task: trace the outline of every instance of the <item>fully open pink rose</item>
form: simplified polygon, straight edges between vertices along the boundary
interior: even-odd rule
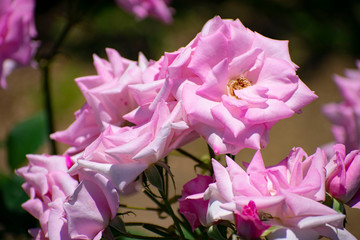
[[[359,208],[360,210],[360,150],[356,150],[352,151],[346,155],[345,146],[341,144],[334,145],[334,155],[326,166],[327,175],[326,180],[326,187],[328,192],[334,197],[340,201],[352,207]]]
[[[36,218],[39,219],[41,230],[39,229],[36,234],[32,231],[40,240],[42,236],[48,239],[69,239],[68,226],[63,205],[66,200],[74,191],[78,184],[78,181],[71,177],[67,172],[68,170],[66,157],[62,156],[34,155],[27,155],[29,162],[28,166],[16,170],[16,174],[23,177],[26,180],[22,187],[29,196],[29,200],[22,204],[23,208]]]
[[[38,46],[38,43],[32,40],[37,34],[34,22],[34,16],[35,0],[1,0],[0,3],[0,87],[6,88],[6,78],[16,66],[29,65]]]
[[[202,225],[206,225],[206,216],[207,212],[208,200],[200,199],[190,199],[186,197],[199,193],[203,193],[207,189],[209,184],[213,182],[213,180],[210,176],[198,175],[196,178],[190,181],[183,186],[182,196],[179,200],[180,211],[187,219],[191,226],[193,230],[198,227]]]
[[[255,203],[257,211],[261,216],[261,220],[267,225],[277,226],[281,229],[291,229],[299,234],[306,233],[310,231],[318,236],[324,236],[328,237],[332,235],[335,229],[343,229],[342,222],[345,216],[322,204],[318,201],[324,200],[325,194],[325,171],[326,157],[324,152],[318,149],[314,155],[308,157],[302,149],[298,148],[292,151],[289,156],[277,165],[269,167],[265,167],[259,150],[245,171],[230,158],[226,158],[227,168],[223,167],[217,160],[212,160],[215,182],[210,184],[206,191],[202,194],[198,194],[186,197],[194,199],[202,198],[209,201],[207,213],[207,225],[215,222],[219,220],[225,220],[234,221],[234,213],[241,213],[246,205],[247,207],[252,200]]]
[[[270,128],[278,121],[291,116],[318,97],[296,76],[296,66],[290,59],[288,48],[288,42],[270,39],[263,36],[244,27],[239,20],[224,20],[219,17],[215,17],[207,22],[202,30],[188,46],[170,54],[165,54],[166,60],[163,65],[167,70],[170,84],[173,94],[178,101],[182,101],[185,113],[190,126],[206,139],[216,154],[230,153],[235,154],[243,148],[250,148],[259,149],[266,146]]]
[[[357,61],[357,65],[358,69],[354,70],[345,69],[345,77],[338,76],[334,76],[334,80],[343,98],[343,101],[339,103],[330,103],[325,105],[322,110],[326,117],[330,120],[333,125],[332,130],[336,143],[340,143],[345,145],[347,153],[353,150],[356,150],[360,148],[360,97],[359,93],[360,89],[360,61]]]
[[[116,3],[127,11],[133,14],[139,19],[143,19],[149,17],[151,17],[159,20],[165,23],[170,24],[172,21],[172,11],[173,10],[168,7],[170,1],[168,0],[116,0]]]

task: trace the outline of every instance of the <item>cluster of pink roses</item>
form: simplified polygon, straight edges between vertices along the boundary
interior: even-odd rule
[[[136,181],[139,175],[150,166],[166,156],[172,151],[200,137],[204,138],[216,154],[235,154],[245,148],[259,149],[267,145],[270,128],[280,120],[291,116],[318,97],[296,76],[297,66],[291,61],[288,50],[288,42],[269,39],[244,27],[239,20],[226,20],[216,17],[207,22],[200,33],[185,47],[171,53],[166,53],[157,61],[148,61],[141,53],[137,62],[124,59],[114,49],[106,49],[109,61],[93,56],[97,75],[75,79],[87,102],[75,115],[75,121],[65,130],[54,133],[50,136],[57,141],[70,145],[64,156],[28,155],[30,165],[17,171],[26,181],[23,187],[31,199],[23,205],[41,224],[41,229],[32,232],[39,239],[99,239],[105,227],[116,214],[119,204],[119,195],[133,192],[138,189]],[[245,171],[227,157],[227,169],[213,159],[214,179],[201,175],[184,186],[183,196],[180,202],[182,211],[194,229],[201,225],[207,226],[220,220],[234,221],[240,236],[257,239],[270,225],[279,227],[268,236],[279,239],[283,236],[328,236],[352,236],[342,227],[343,215],[320,203],[325,200],[326,191],[339,200],[352,206],[357,205],[359,183],[353,169],[358,169],[358,151],[346,156],[339,144],[336,156],[328,162],[324,152],[319,149],[309,158],[301,148],[294,149],[284,161],[274,167],[265,167],[259,151]]]
[[[356,239],[343,226],[344,215],[321,203],[325,200],[326,192],[341,201],[359,209],[360,193],[360,150],[353,151],[345,156],[345,146],[340,144],[334,146],[336,154],[328,161],[324,150],[318,149],[313,155],[309,156],[300,148],[294,148],[286,158],[275,166],[265,167],[260,151],[256,152],[250,164],[243,163],[246,167],[246,172],[230,158],[226,158],[227,168],[223,167],[218,161],[213,160],[214,180],[207,176],[199,176],[184,185],[182,197],[179,201],[180,205],[180,211],[186,216],[193,228],[197,228],[201,225],[208,226],[221,220],[227,220],[235,222],[238,234],[245,239],[257,239],[270,227],[274,228],[266,234],[267,239],[317,239],[321,236],[333,239]]]
[[[42,155],[28,155],[29,165],[16,170],[17,174],[25,179],[23,188],[30,198],[21,206],[40,221],[40,228],[29,230],[30,234],[36,239],[101,239],[103,229],[107,226],[110,220],[116,216],[117,211],[119,204],[119,197],[117,192],[113,186],[100,174],[86,170],[75,176],[70,176],[67,171],[73,164],[70,157]]]
[[[34,21],[34,16],[35,0],[1,0],[0,3],[0,87],[5,88],[7,87],[6,78],[16,66],[30,65],[33,56],[38,46],[37,42],[32,40],[37,34]]]
[[[334,80],[343,98],[343,101],[339,103],[330,103],[325,105],[322,110],[326,117],[333,123],[332,130],[335,140],[335,142],[344,144],[346,146],[346,150],[349,152],[360,148],[360,77],[360,61],[357,61],[357,65],[358,69],[354,70],[347,69],[345,72],[345,77],[335,75]]]

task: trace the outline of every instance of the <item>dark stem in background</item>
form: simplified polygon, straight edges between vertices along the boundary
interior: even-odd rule
[[[213,150],[210,146],[209,144],[208,146],[207,144],[209,153],[211,160],[212,158],[217,159],[215,154]]]
[[[210,171],[211,169],[211,165],[209,168],[208,164],[207,164],[195,156],[188,152],[180,148],[179,148],[175,150],[182,154],[188,157],[194,161],[201,167]]]
[[[211,158],[212,159],[220,160],[218,158],[209,144],[207,144],[210,157],[209,167],[210,171],[210,176],[213,176],[214,172],[213,171],[212,162]]]
[[[43,86],[44,102],[44,106],[46,111],[46,115],[48,130],[48,135],[49,135],[55,132],[54,121],[54,116],[53,112],[51,92],[50,79],[51,74],[50,71],[50,67],[52,60],[56,54],[59,48],[64,41],[66,37],[70,31],[75,22],[70,20],[68,20],[56,41],[48,53],[42,57],[41,57],[39,61],[42,72]],[[50,152],[53,156],[57,154],[57,150],[55,141],[49,138],[50,142]]]
[[[165,195],[162,191],[159,191],[161,195],[164,202],[165,207],[167,210],[167,212],[173,220],[175,227],[180,235],[180,239],[185,240],[185,236],[182,229],[180,225],[180,221],[176,216],[171,206],[171,205]]]
[[[199,159],[193,155],[184,150],[180,148],[179,148],[175,150],[182,154],[190,158],[199,164],[203,164],[203,162]]]
[[[153,194],[149,193],[148,190],[144,190],[145,195],[149,197],[156,205],[170,216],[173,220],[175,227],[177,230],[179,234],[180,239],[184,240],[185,238],[185,236],[182,229],[180,225],[181,222],[175,214],[164,192],[159,190],[159,192],[164,203],[163,204],[154,197]]]
[[[53,112],[51,98],[50,84],[49,69],[49,64],[47,63],[42,66],[41,65],[42,72],[43,84],[44,102],[46,113],[47,127],[48,133],[49,135],[54,132],[54,125]],[[50,148],[52,156],[57,154],[56,144],[54,140],[50,139]]]

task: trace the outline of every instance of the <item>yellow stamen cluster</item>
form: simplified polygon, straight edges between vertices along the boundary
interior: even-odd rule
[[[227,85],[227,90],[229,95],[233,97],[238,98],[235,94],[234,90],[238,90],[251,86],[251,82],[247,79],[244,77],[240,76],[240,77],[233,79],[230,80]]]

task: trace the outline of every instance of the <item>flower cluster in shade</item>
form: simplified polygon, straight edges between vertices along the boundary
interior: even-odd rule
[[[356,239],[343,226],[344,215],[323,204],[327,192],[339,200],[358,208],[360,179],[359,151],[354,151],[345,156],[345,150],[344,145],[334,145],[336,155],[328,161],[324,150],[318,149],[313,155],[309,156],[300,148],[294,148],[284,160],[273,166],[265,167],[260,151],[257,151],[249,164],[244,162],[246,169],[241,168],[232,158],[226,157],[227,167],[223,167],[219,162],[213,159],[212,164],[214,171],[214,180],[207,176],[200,175],[184,185],[183,194],[180,200],[180,211],[188,220],[194,229],[202,225],[208,226],[222,220],[232,221],[236,226],[238,235],[245,239],[257,239],[271,226],[272,230],[267,232],[267,239],[317,239],[322,236],[331,239]]]
[[[172,10],[169,6],[170,1],[168,0],[116,0],[116,3],[125,10],[130,13],[134,15],[135,15],[136,18],[140,20],[149,17],[159,20],[167,24],[169,24],[173,22],[172,16],[173,8]]]
[[[50,229],[50,214],[44,215],[39,211],[33,215],[43,222],[37,236],[65,235],[71,238],[97,238],[116,211],[115,206],[119,200],[114,195],[132,193],[138,189],[136,179],[150,165],[165,157],[172,151],[200,137],[204,138],[216,154],[235,153],[244,148],[259,149],[266,146],[270,129],[280,120],[291,116],[318,97],[296,76],[297,66],[290,60],[287,41],[269,39],[244,27],[239,20],[224,20],[219,17],[215,17],[207,22],[200,33],[185,47],[171,53],[166,53],[157,61],[147,60],[141,53],[137,62],[122,58],[119,53],[112,49],[106,49],[108,61],[95,55],[94,62],[97,74],[92,76],[80,77],[75,80],[86,100],[84,106],[75,113],[75,121],[66,129],[52,134],[51,138],[70,146],[63,155],[70,159],[73,164],[69,170],[62,170],[67,177],[75,179],[72,188],[66,192],[62,191],[60,199],[50,193],[44,192],[29,194],[30,198],[42,203],[42,209],[48,209],[51,214],[53,202],[57,200],[56,217],[61,215],[62,229]],[[249,205],[249,211],[239,211],[238,215],[247,222],[256,216],[253,205]],[[83,213],[86,204],[92,204],[94,212]],[[47,161],[63,161],[49,159],[58,159],[63,157],[49,156]],[[95,227],[83,225],[83,217]],[[48,181],[49,189],[59,183],[52,181]],[[95,209],[99,200],[103,202],[102,209]],[[26,177],[25,170],[19,170],[19,175]],[[43,156],[31,156],[31,158],[46,158]],[[104,210],[107,214],[98,216]],[[29,172],[33,168],[30,161]],[[31,204],[27,211],[32,212]],[[202,224],[207,220],[198,220]],[[286,200],[281,200],[284,206]]]
[[[34,16],[35,0],[1,0],[0,3],[0,87],[5,89],[7,85],[6,78],[14,68],[31,64],[33,56],[38,46],[38,42],[32,40],[37,34],[34,21]]]
[[[345,145],[348,152],[355,150],[360,148],[360,61],[357,61],[357,69],[349,69],[345,70],[345,77],[334,75],[334,81],[338,88],[343,99],[340,103],[330,103],[325,105],[322,110],[325,116],[331,121],[332,125],[332,132],[336,143],[341,143]]]

